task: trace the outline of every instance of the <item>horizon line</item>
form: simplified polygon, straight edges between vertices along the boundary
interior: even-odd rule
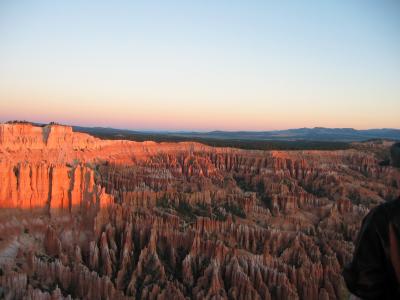
[[[304,129],[348,129],[360,131],[377,130],[400,130],[400,128],[390,127],[374,127],[363,129],[352,127],[329,127],[321,126],[307,127],[303,126],[299,127],[291,127],[280,129],[257,129],[253,130],[239,129],[228,129],[230,130],[216,129],[203,130],[199,129],[148,129],[138,128],[134,129],[130,128],[115,126],[85,125],[78,125],[66,122],[67,123],[62,123],[55,121],[48,122],[21,120],[1,120],[0,123],[2,124],[6,124],[11,122],[22,123],[26,122],[35,125],[50,125],[52,122],[58,125],[75,127],[92,128],[98,128],[111,129],[132,131],[147,132],[193,132],[198,133],[221,132],[265,132],[282,131]]]

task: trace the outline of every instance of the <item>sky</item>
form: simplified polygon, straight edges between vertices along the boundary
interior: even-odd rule
[[[367,0],[307,1],[238,1],[234,0],[174,1],[25,1],[0,0],[0,121],[25,120],[40,122],[54,121],[66,124],[89,126],[102,126],[142,130],[265,130],[307,127],[400,128],[400,0],[371,1]]]

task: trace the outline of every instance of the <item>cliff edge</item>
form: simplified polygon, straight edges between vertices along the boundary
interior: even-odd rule
[[[94,149],[99,147],[99,139],[93,137],[87,134],[73,132],[72,127],[61,125],[47,125],[42,127],[33,125],[28,123],[15,123],[11,124],[0,124],[0,146],[9,150],[19,150],[23,148],[36,149],[58,149],[68,147],[75,149]]]

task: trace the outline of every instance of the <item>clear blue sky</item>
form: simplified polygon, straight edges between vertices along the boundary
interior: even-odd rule
[[[389,127],[400,128],[400,1],[217,1],[10,1],[0,1],[0,121],[11,119],[25,119],[35,121],[55,121],[72,124],[94,125],[138,129],[196,129],[201,130],[224,129],[234,130],[239,129],[255,130],[321,126],[366,128]]]

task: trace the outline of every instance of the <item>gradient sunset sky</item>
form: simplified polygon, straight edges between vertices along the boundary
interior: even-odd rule
[[[394,0],[370,1],[366,0],[320,1],[110,1],[10,1],[0,1],[0,121],[19,119],[41,122],[55,121],[68,124],[136,129],[187,130],[263,130],[308,127],[400,128],[400,1]]]

